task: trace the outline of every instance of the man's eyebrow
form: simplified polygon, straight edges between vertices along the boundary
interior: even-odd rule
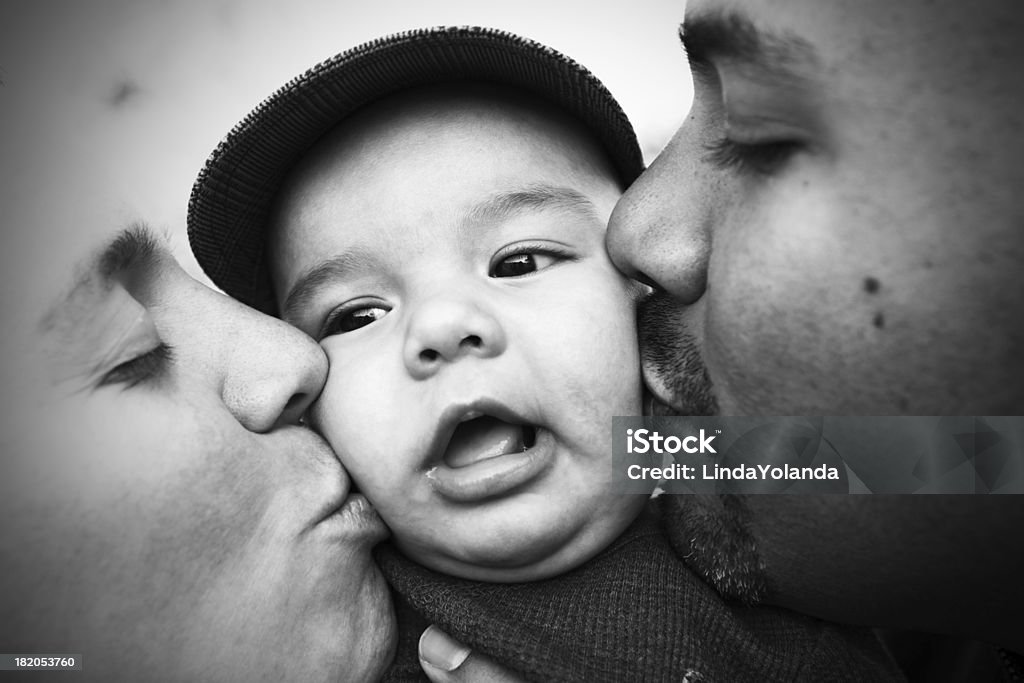
[[[503,192],[481,202],[472,208],[463,222],[463,229],[482,222],[493,222],[505,220],[524,212],[539,210],[562,210],[582,215],[589,219],[599,220],[596,208],[590,200],[580,192],[572,188],[538,184],[508,192]]]
[[[748,18],[735,12],[714,12],[688,17],[679,28],[679,36],[694,72],[708,72],[716,58],[741,62],[760,68],[770,75],[782,80],[799,78],[800,67],[817,62],[817,53],[811,44],[799,37],[791,34],[770,33],[760,29]]]
[[[380,264],[377,259],[366,253],[358,251],[354,251],[341,254],[328,259],[309,269],[298,278],[286,297],[281,310],[282,320],[291,321],[296,319],[299,313],[311,303],[318,289],[324,285],[355,270],[378,269]]]

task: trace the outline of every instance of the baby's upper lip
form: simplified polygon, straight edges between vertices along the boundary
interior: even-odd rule
[[[528,425],[530,421],[508,406],[493,398],[480,398],[472,401],[451,404],[443,411],[426,451],[427,456],[425,464],[428,467],[434,466],[443,460],[446,451],[455,431],[460,424],[484,416],[489,416],[514,425]]]

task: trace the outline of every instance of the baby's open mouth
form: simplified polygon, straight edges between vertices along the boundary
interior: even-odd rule
[[[429,450],[433,455],[441,451],[441,460],[424,472],[429,484],[438,495],[452,503],[471,504],[504,497],[544,477],[556,460],[558,451],[554,437],[548,430],[526,424],[515,413],[501,405],[484,406],[482,401],[472,406],[453,406],[449,411],[451,421],[442,420],[442,426],[434,438],[444,444],[436,444]]]
[[[528,425],[511,424],[493,416],[484,415],[458,424],[453,432],[443,456],[444,463],[450,468],[462,468],[489,459],[530,449],[536,442],[536,428]]]

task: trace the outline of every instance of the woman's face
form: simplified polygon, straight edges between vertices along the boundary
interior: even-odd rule
[[[92,147],[25,124],[26,174],[35,171],[67,197],[59,201],[40,191],[23,193],[0,187],[3,205],[17,221],[18,232],[3,251],[4,324],[0,328],[0,365],[4,398],[0,427],[3,474],[0,478],[0,641],[13,651],[47,652],[66,647],[84,656],[85,672],[98,679],[146,679],[156,671],[171,679],[375,679],[391,658],[394,626],[388,590],[370,556],[370,548],[387,534],[381,522],[351,490],[348,478],[324,440],[297,424],[299,415],[319,392],[327,372],[324,354],[314,343],[293,328],[244,307],[189,278],[170,255],[163,239],[138,226],[122,232],[121,197],[132,197],[133,177],[117,177],[118,159],[109,159],[110,174],[76,175],[84,162],[70,152]]]

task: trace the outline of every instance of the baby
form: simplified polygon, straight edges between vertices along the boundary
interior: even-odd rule
[[[405,680],[408,636],[417,612],[528,676],[576,680],[792,680],[800,672],[833,680],[886,679],[889,666],[872,640],[777,610],[728,607],[676,558],[644,495],[612,495],[611,417],[640,413],[642,393],[634,325],[637,286],[616,272],[604,249],[605,228],[618,197],[643,168],[635,135],[614,99],[592,75],[553,50],[508,34],[482,29],[437,29],[394,36],[350,50],[286,86],[233,131],[200,176],[189,211],[194,250],[213,279],[230,293],[295,325],[320,342],[330,360],[330,375],[308,420],[330,442],[352,477],[392,530],[394,545],[415,564],[388,550],[381,553],[382,568],[397,590],[403,642],[391,680]]]
[[[310,418],[393,532],[394,543],[410,558],[443,573],[486,581],[529,581],[560,574],[588,559],[621,533],[644,505],[644,496],[611,495],[611,417],[639,414],[641,392],[634,320],[634,286],[615,270],[604,248],[605,226],[623,187],[596,139],[570,116],[528,93],[482,84],[451,84],[406,90],[363,108],[322,139],[292,170],[279,193],[270,224],[271,272],[283,318],[320,342],[330,361],[330,375]]]

